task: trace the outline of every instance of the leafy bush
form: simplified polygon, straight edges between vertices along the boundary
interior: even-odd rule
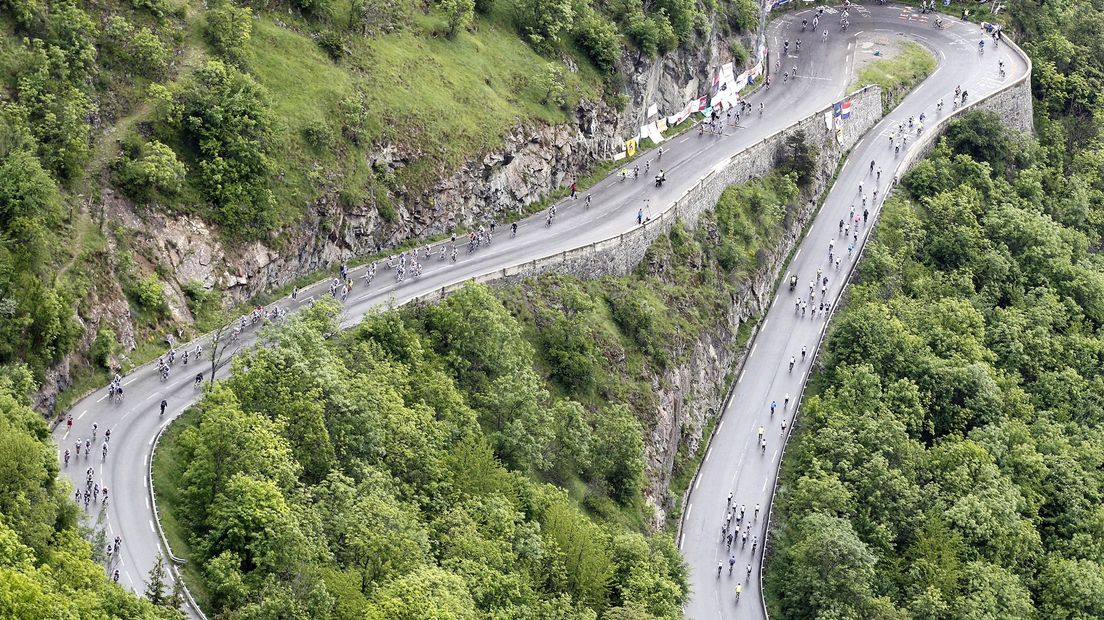
[[[458,34],[460,30],[467,28],[472,24],[474,18],[475,4],[474,0],[439,0],[439,6],[446,15],[448,27],[447,34],[449,38],[453,38]]]
[[[219,293],[206,287],[202,282],[193,280],[185,283],[181,287],[188,303],[189,309],[198,325],[204,325],[213,318],[217,318],[220,309],[219,305],[220,297]]]
[[[228,1],[221,6],[208,9],[206,13],[207,25],[207,36],[215,50],[225,58],[239,64],[243,61],[246,47],[251,37],[252,25],[252,10],[248,7],[238,7]]]
[[[337,61],[346,55],[347,51],[346,42],[346,38],[342,33],[327,29],[318,34],[317,41],[319,46],[332,60]]]
[[[174,111],[178,115],[174,120],[185,138],[198,155],[197,175],[199,188],[214,207],[213,218],[232,235],[255,236],[270,230],[276,221],[273,213],[274,199],[268,186],[271,169],[269,154],[274,138],[274,120],[266,90],[246,74],[217,60],[212,60],[196,71],[185,86]]]
[[[566,85],[563,73],[559,65],[555,63],[547,63],[543,71],[536,76],[536,85],[542,97],[540,102],[545,105],[551,103],[557,106],[564,106],[566,103]]]
[[[130,0],[132,6],[137,10],[145,10],[159,19],[163,18],[167,14],[169,13],[171,8],[168,0]]]
[[[580,47],[600,70],[607,72],[613,72],[621,54],[620,36],[615,26],[593,10],[589,10],[576,22],[575,37]]]
[[[156,274],[151,274],[132,282],[128,288],[128,293],[139,307],[156,315],[160,316],[166,309],[163,285]]]
[[[797,176],[798,184],[802,187],[807,187],[814,178],[817,155],[816,148],[808,142],[804,131],[799,130],[787,136],[779,154],[779,168],[784,172],[794,172]]]
[[[675,32],[665,13],[661,11],[651,16],[647,16],[641,11],[630,13],[627,19],[625,31],[630,40],[644,56],[654,58],[659,54],[667,51],[676,45],[677,39]]]
[[[306,13],[316,17],[329,17],[333,15],[336,7],[334,0],[291,0],[292,5]]]
[[[147,199],[157,195],[167,197],[177,194],[181,189],[185,179],[186,169],[183,163],[178,160],[174,151],[163,143],[155,140],[141,145],[125,148],[119,159],[115,163],[115,180],[132,198]]]
[[[101,325],[94,340],[90,349],[90,356],[93,362],[106,369],[110,369],[110,361],[118,346],[117,337],[113,330],[108,327]]]
[[[349,28],[363,35],[368,35],[394,32],[405,28],[410,21],[413,8],[410,0],[351,0],[349,18]]]
[[[757,3],[753,0],[728,0],[726,3],[726,14],[728,23],[740,33],[749,33],[754,31],[758,27],[759,21],[759,8]]]
[[[610,305],[612,316],[623,333],[627,335],[662,368],[666,366],[669,360],[669,352],[666,344],[673,328],[666,318],[666,308],[656,295],[641,283],[636,281],[628,283],[615,283],[607,292],[607,299]]]
[[[516,5],[515,19],[520,31],[537,49],[548,51],[559,45],[561,33],[571,32],[574,16],[574,9],[571,0],[519,0]]]
[[[749,58],[749,53],[743,45],[738,39],[732,39],[728,47],[733,58],[734,67],[739,68],[745,65]]]

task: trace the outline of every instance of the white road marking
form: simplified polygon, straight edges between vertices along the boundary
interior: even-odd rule
[[[123,383],[124,386],[129,385],[134,382],[138,380],[140,378],[137,375],[130,379],[130,380]]]
[[[712,452],[712,445],[711,445],[703,462],[708,462]]]
[[[745,369],[741,371],[741,373],[737,381],[737,384],[741,383],[745,372],[746,372],[746,367]]]
[[[717,428],[717,432],[721,432],[720,431],[723,426],[724,422],[723,418],[718,424]]]
[[[101,402],[107,398],[107,394],[105,392],[104,396],[100,397],[96,402],[98,403]]]
[[[147,511],[149,511],[151,509],[149,500],[148,495],[144,498],[145,500],[145,502]]]
[[[694,490],[697,490],[698,486],[700,485],[701,477],[699,476],[696,481],[694,486]]]
[[[152,519],[147,521],[151,530],[151,532],[156,533]]]
[[[686,518],[688,518],[692,510],[693,505],[694,504],[690,503],[687,508],[686,514]]]
[[[79,420],[87,413],[87,409],[85,409],[78,415],[76,419]]]
[[[801,252],[802,248],[799,247],[797,251],[794,256],[793,261],[796,261]]]
[[[751,353],[749,355],[749,359],[753,356],[757,348],[757,344],[759,343],[755,343],[753,346]]]

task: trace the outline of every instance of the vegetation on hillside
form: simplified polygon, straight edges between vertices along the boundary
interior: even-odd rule
[[[1104,189],[1100,167],[1082,167],[1082,157],[1099,158],[1100,151],[1068,154],[1061,145],[1009,137],[992,113],[973,113],[953,123],[936,151],[903,180],[904,194],[889,201],[844,309],[830,327],[823,366],[802,408],[801,423],[785,459],[767,586],[774,611],[787,618],[1094,618],[1104,616],[1104,549],[1101,460],[1104,449],[1104,263],[1098,251],[1104,226]]]
[[[700,334],[725,322],[726,309],[749,274],[763,266],[763,248],[778,237],[797,197],[796,175],[778,175],[726,192],[715,216],[707,215],[694,233],[679,226],[650,249],[644,263],[629,277],[586,281],[555,275],[496,291],[473,285],[432,306],[402,308],[371,317],[362,326],[328,340],[335,310],[322,304],[265,334],[268,345],[236,360],[236,371],[165,436],[155,464],[155,482],[177,552],[189,552],[188,574],[207,609],[240,618],[295,600],[296,613],[314,617],[420,617],[440,593],[436,586],[411,586],[427,580],[452,588],[456,598],[439,602],[458,617],[679,618],[686,593],[685,569],[667,534],[648,535],[651,511],[643,501],[645,436],[654,426],[658,402],[652,385],[667,368],[681,361]]]
[[[27,368],[10,366],[0,370],[0,476],[0,617],[13,620],[34,620],[44,618],[128,618],[150,620],[183,618],[173,607],[177,599],[162,592],[161,600],[167,607],[160,607],[129,593],[110,579],[104,547],[94,548],[83,537],[79,522],[80,510],[69,498],[70,487],[58,477],[59,467],[48,429],[40,414],[25,401],[33,380]]]
[[[883,104],[887,110],[894,107],[921,82],[929,76],[936,68],[936,60],[933,54],[925,47],[913,41],[907,41],[900,44],[900,48],[889,57],[871,61],[860,69],[856,80],[848,90],[854,90],[869,85],[879,85],[882,90]]]
[[[0,316],[0,364],[21,360],[42,380],[46,368],[98,335],[81,332],[99,320],[99,308],[124,300],[133,312],[133,325],[101,325],[98,334],[135,333],[137,351],[122,350],[115,342],[91,366],[73,365],[77,379],[105,363],[126,364],[173,328],[193,321],[195,282],[176,282],[168,263],[141,231],[125,227],[102,202],[125,197],[140,217],[157,213],[186,214],[203,219],[230,245],[260,238],[279,248],[283,231],[310,214],[320,199],[340,207],[375,208],[384,227],[397,223],[399,197],[412,207],[436,181],[469,159],[497,146],[519,124],[567,122],[580,99],[625,101],[616,67],[627,46],[649,57],[680,46],[696,46],[715,23],[724,34],[750,31],[756,23],[756,5],[748,0],[664,0],[654,3],[625,0],[610,5],[579,0],[443,0],[416,4],[405,0],[279,0],[274,3],[183,0],[8,0],[0,13]]]
[[[1100,252],[1104,235],[1103,54],[1092,3],[1041,4],[1016,0],[1006,6],[1010,30],[1018,31],[1033,62],[1037,140],[1008,136],[994,115],[973,113],[954,123],[935,152],[903,180],[903,192],[888,203],[847,305],[830,329],[824,359],[785,461],[767,587],[773,613],[788,618],[1104,618],[1104,476],[1104,264]]]

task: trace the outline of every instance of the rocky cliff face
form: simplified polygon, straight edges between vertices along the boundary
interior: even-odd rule
[[[649,107],[656,104],[660,114],[674,114],[708,82],[712,65],[729,61],[727,47],[714,35],[696,50],[678,50],[656,60],[637,59],[635,52],[626,53],[619,68],[627,86],[628,106],[619,111],[604,101],[584,101],[577,106],[572,123],[560,125],[518,125],[505,137],[503,147],[469,160],[426,193],[392,196],[398,221],[383,222],[373,204],[346,206],[330,195],[319,198],[306,218],[285,236],[279,249],[259,243],[237,248],[226,247],[198,220],[154,214],[138,218],[122,203],[104,195],[103,203],[114,206],[110,214],[141,233],[151,250],[168,258],[177,285],[196,280],[241,300],[355,256],[370,254],[404,241],[442,233],[453,227],[481,222],[537,202],[624,148],[624,139],[637,134]],[[396,145],[381,145],[371,164],[378,169],[399,169],[416,157]]]

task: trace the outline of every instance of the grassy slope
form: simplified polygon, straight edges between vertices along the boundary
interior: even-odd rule
[[[877,60],[860,69],[858,77],[849,90],[851,92],[867,85],[875,84],[881,86],[887,109],[895,107],[907,93],[934,71],[936,64],[935,58],[928,49],[917,43],[910,41],[903,43],[900,51],[891,57]]]
[[[276,154],[277,170],[285,176],[276,187],[284,221],[295,220],[309,201],[334,188],[351,199],[363,200],[373,195],[382,201],[385,188],[422,191],[467,159],[500,145],[509,128],[523,122],[563,123],[569,116],[562,108],[541,103],[543,96],[534,80],[549,62],[520,40],[502,15],[477,19],[476,28],[451,40],[437,34],[444,21],[433,13],[417,18],[406,31],[367,38],[356,36],[346,39],[347,54],[335,63],[308,35],[316,25],[281,14],[263,15],[255,21],[249,48],[248,70],[269,90],[281,127],[281,141]],[[359,147],[341,138],[340,101],[361,92],[370,113]],[[602,80],[590,64],[578,58],[579,72],[565,72],[569,105],[583,97],[597,97]],[[400,152],[419,154],[388,179],[366,165],[379,143],[400,144]],[[311,146],[303,135],[307,128],[324,130],[332,139],[330,148]],[[283,28],[275,22],[277,18],[288,25]]]

